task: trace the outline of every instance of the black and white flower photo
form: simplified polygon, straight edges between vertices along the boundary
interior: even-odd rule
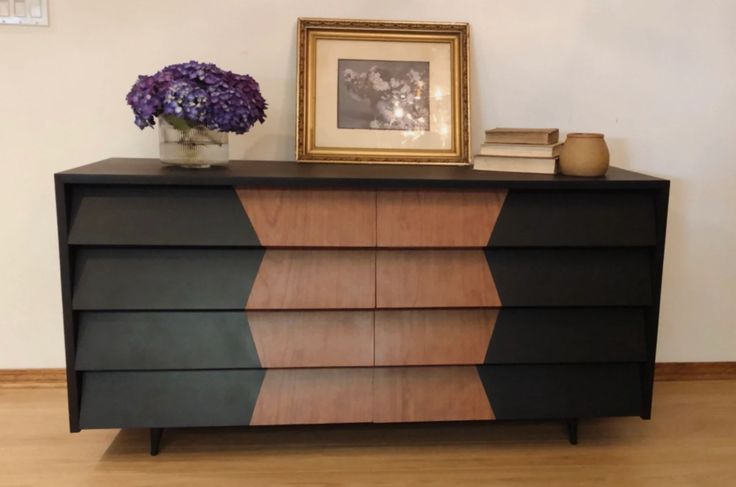
[[[400,130],[425,131],[430,129],[429,96],[429,62],[409,61],[387,61],[338,59],[338,128],[347,129]]]

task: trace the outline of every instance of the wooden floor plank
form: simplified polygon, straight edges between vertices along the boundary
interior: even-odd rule
[[[584,421],[580,427],[580,445],[569,446],[561,423],[460,423],[203,429],[166,431],[160,457],[148,457],[148,433],[143,430],[98,430],[69,435],[67,428],[66,395],[65,389],[0,389],[0,486],[171,486],[208,485],[269,486],[273,485],[364,486],[546,485],[550,487],[578,485],[637,486],[736,486],[736,414],[736,381],[715,380],[656,383],[653,419],[619,418]]]

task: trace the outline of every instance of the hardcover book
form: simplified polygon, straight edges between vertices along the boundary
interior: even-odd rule
[[[563,143],[541,145],[525,144],[492,144],[486,143],[481,146],[479,154],[482,155],[508,157],[537,158],[551,158],[558,157]]]
[[[534,158],[502,157],[475,155],[473,163],[473,168],[477,170],[526,173],[553,174],[557,173],[557,158]]]
[[[486,143],[516,144],[554,144],[558,142],[559,138],[559,130],[554,128],[541,128],[537,129],[531,128],[495,128],[486,131]]]

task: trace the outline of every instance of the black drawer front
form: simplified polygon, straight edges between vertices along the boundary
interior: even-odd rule
[[[93,309],[244,309],[265,251],[258,249],[177,249],[145,248],[79,248],[76,253],[73,305],[76,310]]]
[[[69,234],[69,244],[100,245],[182,245],[259,246],[259,240],[233,188],[229,187],[176,187],[154,186],[83,186],[73,188]]]
[[[244,370],[178,371],[154,372],[83,372],[80,424],[82,428],[190,427],[248,425],[265,375],[265,370]]]
[[[540,363],[634,362],[646,360],[646,312],[644,308],[505,308],[499,311],[485,357],[485,364]]]
[[[576,365],[532,365],[478,366],[478,372],[497,419],[539,419],[580,418],[604,416],[633,416],[641,414],[641,389],[640,366],[633,363],[623,364]]]
[[[76,362],[76,370],[134,370],[244,368],[260,368],[260,362],[245,312],[80,312]]]
[[[486,257],[502,306],[645,306],[651,304],[652,297],[651,250],[646,248],[618,249],[490,249],[486,250]]]
[[[646,191],[509,191],[488,244],[493,247],[516,246],[652,246],[656,244],[656,236],[653,194]]]

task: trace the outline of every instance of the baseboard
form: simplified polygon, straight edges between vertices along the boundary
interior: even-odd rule
[[[736,362],[674,362],[670,363],[657,363],[655,370],[655,380],[662,381],[719,380],[736,380]],[[0,388],[41,388],[62,387],[66,385],[65,369],[0,369]]]
[[[41,388],[66,387],[66,374],[65,369],[0,369],[0,389],[5,388]]]
[[[674,362],[670,363],[657,363],[655,367],[655,380],[661,381],[713,380],[724,379],[732,380],[736,379],[736,362]]]

